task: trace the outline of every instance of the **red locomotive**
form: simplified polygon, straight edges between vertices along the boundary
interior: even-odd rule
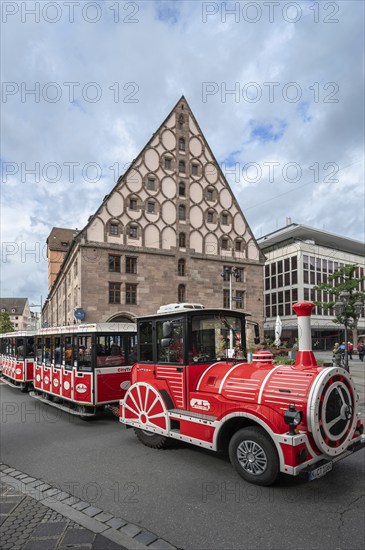
[[[351,375],[342,368],[318,366],[311,348],[310,317],[314,304],[307,302],[293,305],[298,318],[299,340],[299,351],[294,365],[273,365],[271,353],[262,351],[255,354],[251,364],[240,358],[245,350],[245,314],[236,311],[217,309],[187,309],[162,312],[156,315],[138,319],[138,361],[132,368],[132,383],[120,405],[120,421],[129,427],[133,427],[139,440],[149,447],[162,448],[168,445],[170,439],[176,439],[216,451],[228,449],[231,462],[239,474],[247,481],[261,485],[273,484],[280,472],[294,476],[305,472],[310,479],[316,479],[329,471],[334,463],[365,446],[363,427],[358,414],[358,395]]]

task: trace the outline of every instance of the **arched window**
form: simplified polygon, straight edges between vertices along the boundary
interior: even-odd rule
[[[179,184],[179,196],[185,196],[185,188],[186,190],[185,183],[182,181],[180,181]]]
[[[178,302],[185,302],[186,300],[186,290],[185,285],[181,284],[178,287]]]
[[[186,263],[184,259],[179,259],[178,264],[178,275],[181,276],[185,276],[186,272]]]
[[[185,161],[180,160],[178,165],[179,169],[179,172],[184,173],[185,173]]]
[[[184,138],[179,138],[178,145],[179,150],[181,151],[185,151],[185,142]]]
[[[186,218],[186,209],[184,205],[179,205],[178,216],[179,220],[185,220]]]
[[[186,246],[186,234],[182,232],[179,235],[179,247],[181,248],[185,248]]]

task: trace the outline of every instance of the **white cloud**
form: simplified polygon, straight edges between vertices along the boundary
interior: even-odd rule
[[[300,20],[296,24],[284,20],[296,16],[292,7],[285,12],[285,1],[276,9],[274,21],[270,22],[267,7],[256,24],[248,22],[255,12],[244,12],[245,2],[239,3],[240,14],[223,17],[223,3],[211,3],[219,12],[202,19],[208,4],[199,2],[130,2],[101,2],[101,20],[93,24],[82,18],[83,2],[75,8],[74,23],[69,22],[68,9],[63,2],[58,2],[62,16],[59,22],[49,24],[41,14],[38,24],[31,15],[21,15],[21,3],[30,8],[34,2],[19,3],[19,11],[3,24],[3,81],[18,86],[19,92],[3,98],[2,133],[3,137],[2,162],[14,162],[19,170],[2,184],[2,241],[17,243],[44,243],[53,226],[82,227],[115,183],[111,166],[120,165],[122,170],[136,156],[179,98],[184,93],[218,161],[229,160],[230,167],[238,162],[241,175],[239,182],[229,177],[233,190],[257,238],[283,225],[287,215],[295,221],[359,239],[364,238],[363,123],[363,4],[356,2],[332,2],[333,10],[324,10],[324,4],[304,1],[295,3],[302,9]],[[46,294],[46,264],[33,265],[28,254],[25,263],[14,257],[2,263],[2,295],[28,295],[34,302]],[[97,163],[103,173],[97,182],[85,181],[82,170],[89,163]],[[251,161],[263,170],[259,181],[248,181],[245,165]],[[264,139],[266,132],[252,133],[252,127],[271,128],[283,136],[276,140]],[[59,182],[49,182],[52,171],[42,173],[49,163],[57,163],[61,170]],[[40,182],[30,175],[22,174],[21,163],[28,169],[40,164]],[[202,99],[203,82],[212,84],[218,92]],[[301,178],[294,183],[292,172],[285,172],[295,162],[301,169]],[[271,162],[280,163],[271,182],[267,165]],[[39,102],[24,92],[39,85]],[[74,181],[70,181],[68,165],[76,161]],[[74,102],[69,102],[70,82],[74,82]],[[94,92],[101,92],[100,100],[94,103],[90,100]],[[289,101],[297,91],[301,96],[300,102]],[[62,93],[58,102],[51,102],[54,93]],[[237,86],[238,95],[223,94]],[[254,91],[262,93],[255,103],[252,99]],[[117,4],[119,8],[119,23],[114,21]],[[330,179],[335,165],[341,170],[336,174]],[[94,12],[90,9],[85,16],[91,19]]]

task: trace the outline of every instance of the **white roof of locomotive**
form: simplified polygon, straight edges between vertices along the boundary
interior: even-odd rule
[[[166,313],[171,312],[188,310],[195,309],[205,309],[205,308],[202,304],[192,303],[172,303],[170,304],[164,305],[159,308],[157,312],[158,313]]]

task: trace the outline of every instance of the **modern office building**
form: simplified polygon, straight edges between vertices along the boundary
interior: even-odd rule
[[[330,275],[340,267],[347,264],[357,264],[356,277],[365,275],[364,256],[365,246],[363,242],[330,233],[303,225],[292,223],[288,218],[286,226],[277,230],[258,239],[259,246],[266,257],[264,272],[265,332],[267,336],[274,338],[275,322],[279,314],[283,327],[281,340],[293,344],[297,335],[297,326],[296,317],[292,309],[293,302],[301,301],[331,301],[333,296],[324,291],[313,290],[315,286],[325,282]],[[316,306],[312,318],[312,327],[313,347],[319,349],[331,349],[335,340],[343,338],[341,327],[333,323],[334,311],[330,309],[326,312]],[[361,316],[359,324],[360,331],[364,333],[365,325],[365,319]],[[365,280],[360,285],[359,291],[365,291]]]
[[[49,325],[75,323],[75,313],[86,322],[130,320],[137,316],[156,312],[161,305],[174,302],[197,302],[209,307],[233,306],[249,312],[254,320],[263,325],[263,273],[264,257],[230,188],[185,98],[181,97],[176,105],[112,190],[89,220],[86,226],[70,239],[65,234],[65,257],[51,286],[41,319]],[[52,231],[47,243],[50,247],[55,230]]]

